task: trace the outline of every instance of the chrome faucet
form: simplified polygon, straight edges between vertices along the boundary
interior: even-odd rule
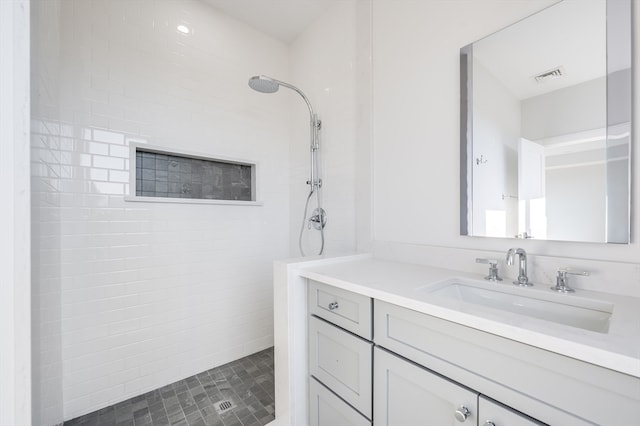
[[[506,257],[506,261],[507,265],[512,265],[514,256],[517,255],[519,256],[519,268],[517,280],[512,282],[517,285],[526,287],[533,286],[533,284],[529,282],[527,275],[527,259],[525,250],[521,248],[510,248],[507,253]]]

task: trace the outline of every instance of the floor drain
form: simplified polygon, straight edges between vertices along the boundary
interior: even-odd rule
[[[223,400],[218,402],[214,404],[216,411],[220,414],[229,410],[233,408],[235,408],[235,406],[231,401],[227,400]]]

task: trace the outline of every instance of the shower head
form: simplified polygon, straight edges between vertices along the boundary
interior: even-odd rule
[[[285,82],[263,75],[254,76],[249,79],[248,84],[252,89],[262,93],[275,93],[282,86],[294,91],[300,95],[308,106],[311,118],[312,121],[316,119],[313,109],[309,100],[303,92],[297,87]]]
[[[275,93],[279,88],[280,84],[275,80],[269,77],[261,75],[259,76],[254,76],[249,79],[248,84],[252,89],[262,93]]]

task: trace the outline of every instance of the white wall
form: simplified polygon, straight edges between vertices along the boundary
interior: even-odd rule
[[[29,1],[0,1],[0,191],[3,195],[2,209],[0,215],[0,268],[1,272],[0,285],[0,425],[31,425],[31,356],[30,327],[31,321],[30,292],[30,240],[29,219],[30,211],[29,188],[29,42]]]
[[[604,162],[597,164],[593,164],[547,169],[546,178],[547,238],[557,240],[586,241],[605,241],[606,221],[605,197],[606,167]]]
[[[248,77],[261,73],[289,78],[288,47],[220,14],[200,1],[60,1],[59,20],[43,31],[54,38],[39,53],[60,53],[59,62],[42,60],[34,68],[33,165],[34,181],[33,192],[39,208],[33,224],[37,263],[34,273],[38,278],[42,330],[33,337],[40,340],[40,404],[42,424],[60,422],[60,402],[66,420],[260,350],[273,345],[272,312],[272,261],[289,256],[289,153],[287,100],[254,92],[247,85]],[[261,206],[198,205],[130,202],[123,200],[128,188],[129,144],[134,141],[206,154],[258,161]],[[175,30],[182,22],[193,31],[187,36]],[[36,2],[35,7],[45,13],[51,2]],[[61,344],[58,362],[54,352],[47,351]],[[50,395],[60,395],[52,402],[45,399]]]
[[[291,45],[292,82],[308,96],[322,123],[320,146],[320,176],[324,184],[321,191],[323,207],[327,212],[328,222],[325,231],[325,254],[351,253],[356,247],[356,183],[356,144],[358,140],[359,123],[357,117],[359,104],[356,97],[358,86],[356,61],[357,43],[358,32],[364,23],[358,19],[358,1],[345,1],[337,1]],[[309,113],[302,99],[295,95],[292,100],[292,136],[290,152],[292,162],[290,215],[291,219],[290,241],[291,253],[298,253],[298,241],[305,201],[310,187],[304,183],[309,179]],[[319,232],[313,230],[305,233],[304,248],[307,254],[317,254],[320,246]],[[316,203],[310,203],[309,216]]]
[[[638,225],[633,228],[632,244],[625,245],[565,243],[525,240],[473,238],[459,236],[459,170],[458,166],[459,150],[459,48],[554,2],[550,1],[509,2],[488,0],[484,1],[422,2],[416,1],[388,2],[373,2],[373,31],[374,163],[374,229],[377,253],[384,256],[431,262],[447,261],[440,263],[484,272],[484,267],[470,265],[477,254],[485,253],[502,258],[509,246],[520,246],[532,254],[533,270],[538,266],[535,255],[549,257],[549,263],[624,271],[613,275],[615,282],[604,281],[607,271],[597,270],[589,285],[605,291],[621,282],[628,286],[624,291],[638,291],[640,287],[640,234]],[[634,179],[633,200],[639,200],[640,185],[636,173]],[[640,111],[637,94],[634,99],[636,123],[640,122]],[[640,222],[640,210],[633,209],[632,223]],[[635,76],[638,85],[639,54],[635,56]],[[553,275],[546,271],[539,276],[546,281],[553,280]],[[634,18],[638,22],[640,4],[635,0]],[[428,260],[425,255],[442,251],[442,255]],[[640,160],[639,150],[634,150],[634,163]],[[636,30],[634,43],[640,44],[640,34]],[[595,259],[613,261],[608,264],[598,263]]]
[[[603,77],[527,99],[522,100],[522,136],[530,140],[535,140],[594,129],[604,128],[607,124],[607,77]]]
[[[569,154],[558,156],[554,158],[547,156],[546,184],[547,238],[551,240],[580,241],[606,241],[606,148],[604,142],[600,146],[592,147],[591,152],[579,152],[573,156]],[[607,78],[603,77],[541,95],[522,100],[522,137],[545,144],[540,139],[569,135],[590,130],[604,129],[607,125]],[[564,168],[550,167],[553,160],[553,165],[559,165]],[[591,164],[582,158],[593,159]]]

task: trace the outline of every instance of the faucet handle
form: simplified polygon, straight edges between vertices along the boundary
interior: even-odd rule
[[[556,281],[556,285],[550,288],[553,290],[562,293],[572,293],[576,290],[568,286],[567,281],[567,274],[575,275],[588,276],[591,274],[586,271],[573,271],[569,269],[561,268],[557,272]]]
[[[503,281],[498,275],[498,261],[494,259],[476,258],[476,263],[489,264],[489,274],[483,278],[489,281]]]
[[[567,274],[575,275],[588,276],[590,275],[590,272],[586,271],[580,271],[580,272],[569,269],[564,268],[560,268],[557,272],[558,275],[564,275],[566,279]]]

